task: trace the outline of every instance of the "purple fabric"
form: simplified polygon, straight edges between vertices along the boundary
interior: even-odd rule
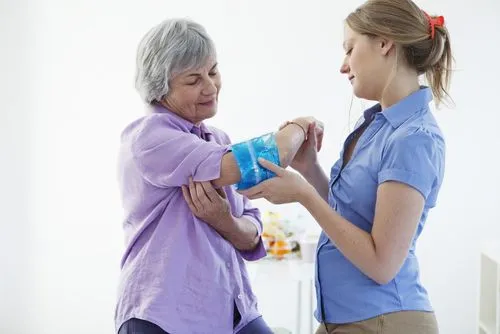
[[[257,260],[267,255],[261,241],[252,252],[240,252],[208,225],[194,216],[184,200],[180,186],[187,183],[190,176],[196,181],[207,181],[219,178],[222,156],[230,150],[230,141],[227,135],[220,130],[202,125],[198,127],[161,107],[151,106],[152,110],[148,115],[130,124],[122,133],[119,160],[119,182],[125,215],[123,224],[126,248],[121,263],[121,273],[115,317],[116,331],[127,319],[138,318],[155,323],[165,331],[175,333],[234,333],[259,316],[256,298],[252,292],[244,260]],[[234,186],[229,186],[225,188],[234,217],[244,216],[254,223],[261,235],[262,227],[259,210],[252,207],[250,201],[237,193]],[[235,302],[241,315],[241,323],[233,330],[233,306]]]
[[[118,334],[169,334],[161,329],[160,327],[150,322],[139,319],[134,318],[128,320],[123,324],[119,330]]]
[[[241,330],[236,333],[238,334],[273,334],[273,331],[269,328],[267,324],[263,319],[262,317],[257,318],[246,325]]]
[[[170,334],[164,331],[158,326],[150,322],[134,318],[129,320],[124,323],[120,329],[118,334]],[[258,317],[247,324],[236,334],[273,334],[273,332],[268,326],[262,317]]]

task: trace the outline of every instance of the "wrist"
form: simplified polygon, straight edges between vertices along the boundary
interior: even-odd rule
[[[301,203],[300,204],[306,208],[308,207],[308,201],[310,201],[315,195],[317,193],[315,189],[311,184],[307,183],[307,187],[304,187],[298,194],[297,202]]]

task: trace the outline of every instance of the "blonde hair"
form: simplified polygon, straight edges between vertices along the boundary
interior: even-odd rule
[[[427,81],[431,88],[437,105],[449,96],[448,91],[451,78],[452,54],[449,33],[444,25],[434,27],[435,31],[433,39],[431,35],[431,25],[429,19],[423,11],[411,0],[368,0],[345,18],[347,25],[355,32],[373,37],[377,36],[393,40],[403,53],[403,57],[408,65],[416,70],[420,74],[425,74]]]

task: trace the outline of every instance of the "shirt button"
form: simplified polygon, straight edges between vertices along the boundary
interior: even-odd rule
[[[226,264],[229,269],[231,266],[231,265],[228,261]]]
[[[243,297],[240,293],[237,297],[237,298],[241,300]]]

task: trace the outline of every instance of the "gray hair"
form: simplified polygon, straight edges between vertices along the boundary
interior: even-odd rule
[[[204,27],[197,23],[188,19],[167,19],[154,27],[145,35],[139,44],[137,51],[136,66],[135,86],[144,101],[148,103],[161,100],[169,91],[169,80],[176,74],[203,66],[208,59],[212,57],[215,59],[216,55],[215,45],[207,33]]]

